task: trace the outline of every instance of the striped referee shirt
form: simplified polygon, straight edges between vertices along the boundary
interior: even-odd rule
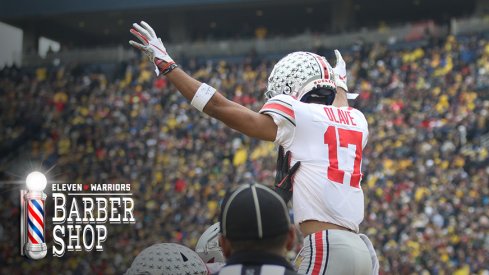
[[[255,251],[257,252],[238,252],[229,257],[225,266],[216,274],[221,275],[295,275],[297,274],[287,260],[277,255],[264,252]]]

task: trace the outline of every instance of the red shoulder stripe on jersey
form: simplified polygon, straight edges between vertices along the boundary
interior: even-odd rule
[[[265,110],[277,110],[282,112],[286,114],[295,119],[295,115],[293,110],[290,108],[279,103],[266,103],[260,112],[264,111]]]
[[[292,108],[292,105],[289,103],[285,101],[279,99],[273,98],[268,101],[266,102],[269,103],[277,103],[288,106],[288,107]]]
[[[291,123],[294,126],[296,126],[295,121],[296,120],[290,117],[291,116],[286,115],[283,113],[279,111],[271,110],[262,110],[264,109],[260,110],[260,113],[269,114],[269,113],[273,113],[281,116]]]

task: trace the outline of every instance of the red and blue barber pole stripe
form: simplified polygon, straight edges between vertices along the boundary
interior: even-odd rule
[[[27,217],[28,229],[28,242],[32,244],[40,244],[45,243],[44,234],[44,201],[40,199],[28,199],[28,213]]]

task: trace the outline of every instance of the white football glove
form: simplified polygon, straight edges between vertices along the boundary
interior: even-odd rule
[[[334,68],[333,69],[335,76],[335,82],[336,86],[341,88],[344,89],[347,93],[347,98],[350,99],[354,99],[358,97],[358,94],[354,93],[348,93],[347,80],[346,64],[342,57],[340,52],[338,50],[334,50],[334,51],[336,58],[336,64]]]
[[[171,57],[168,54],[160,38],[158,38],[153,29],[145,22],[141,20],[140,24],[134,23],[130,31],[133,35],[137,37],[142,43],[138,43],[134,41],[129,41],[129,44],[140,50],[148,56],[150,60],[155,66],[155,71],[157,76],[170,66],[175,63]],[[160,64],[164,62],[167,64]]]

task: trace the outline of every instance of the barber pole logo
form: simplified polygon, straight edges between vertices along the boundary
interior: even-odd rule
[[[67,252],[88,252],[94,250],[100,252],[104,250],[104,244],[108,236],[107,222],[111,225],[134,224],[136,221],[133,213],[135,205],[132,196],[130,184],[126,183],[102,184],[88,184],[50,183],[50,188],[54,211],[51,221],[53,225],[51,250],[54,257],[61,257]],[[30,259],[39,260],[45,258],[48,250],[45,232],[46,228],[45,206],[47,196],[44,192],[47,182],[46,177],[41,173],[36,171],[29,174],[26,180],[27,190],[20,190],[20,199],[21,215],[20,254]]]
[[[26,180],[28,190],[20,190],[21,219],[20,222],[21,226],[20,251],[22,255],[34,260],[38,260],[44,258],[47,254],[47,248],[45,240],[45,207],[46,194],[43,192],[47,183],[46,177],[41,173],[36,171],[29,174]]]

